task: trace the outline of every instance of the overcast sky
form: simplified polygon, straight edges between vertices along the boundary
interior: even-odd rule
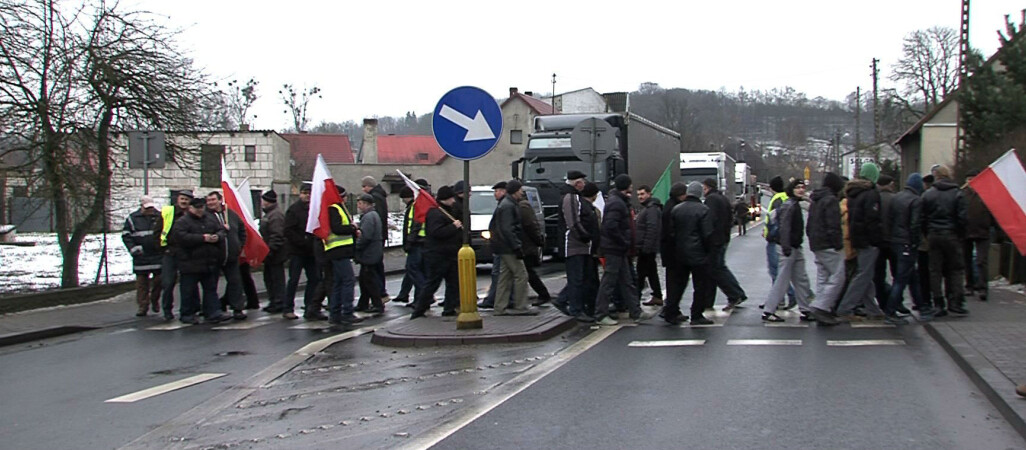
[[[168,26],[182,29],[181,46],[214,78],[223,80],[256,78],[259,82],[255,128],[283,129],[290,124],[277,92],[283,83],[321,87],[323,97],[310,103],[309,122],[357,120],[367,117],[428,113],[447,90],[462,85],[479,86],[498,98],[507,97],[509,87],[550,94],[552,73],[557,73],[556,92],[592,87],[601,92],[632,91],[647,80],[668,88],[747,90],[790,86],[813,97],[841,100],[857,86],[871,90],[870,61],[879,57],[882,88],[895,86],[887,77],[901,53],[902,38],[910,32],[938,25],[959,29],[960,0],[876,0],[846,1],[801,0],[573,1],[336,1],[134,0],[137,7],[168,16]],[[970,44],[990,56],[999,45],[996,31],[1003,28],[1006,13],[1019,24],[1023,0],[972,0]]]

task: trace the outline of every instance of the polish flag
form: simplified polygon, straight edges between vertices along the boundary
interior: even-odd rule
[[[425,222],[427,213],[430,209],[438,207],[438,203],[427,191],[411,180],[397,168],[398,173],[405,183],[414,193],[414,221],[422,224]]]
[[[977,176],[972,179],[969,184],[979,195],[1003,230],[1011,239],[1021,254],[1026,256],[1026,173],[1014,149],[1007,152],[991,164]]]
[[[313,234],[323,240],[328,238],[330,231],[329,208],[334,204],[342,202],[342,198],[338,193],[336,185],[327,167],[322,155],[318,154],[311,189],[311,201],[308,215],[306,232]]]
[[[243,218],[244,225],[246,229],[246,241],[240,256],[240,263],[247,263],[251,266],[257,266],[262,262],[269,252],[269,248],[259,234],[252,210],[250,191],[248,187],[248,180],[243,182],[245,189],[235,187],[231,179],[223,157],[221,162],[222,172],[222,188],[224,196],[224,202],[227,208]]]

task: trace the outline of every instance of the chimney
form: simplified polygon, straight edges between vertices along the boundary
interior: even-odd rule
[[[250,125],[245,123],[243,123],[239,125],[239,131],[246,132],[250,131]]]
[[[518,92],[518,88],[516,87],[510,87],[509,90],[509,97],[511,98],[515,96]]]
[[[373,118],[366,118],[363,122],[363,144],[361,148],[361,158],[360,163],[373,164],[378,164],[377,130],[378,120]]]

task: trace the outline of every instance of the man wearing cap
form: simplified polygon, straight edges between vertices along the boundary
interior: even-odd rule
[[[730,201],[718,189],[717,179],[707,178],[702,183],[705,199],[705,204],[709,209],[713,222],[713,235],[709,243],[709,267],[708,273],[712,281],[705,285],[705,291],[703,295],[707,309],[714,306],[717,286],[727,297],[728,303],[725,309],[729,310],[744,302],[747,298],[746,294],[731,271],[726,265],[726,251],[729,244],[732,227],[733,213]]]
[[[285,304],[285,280],[284,263],[288,258],[288,251],[284,231],[284,215],[278,205],[276,192],[271,190],[264,193],[261,197],[261,204],[264,215],[260,222],[260,233],[269,248],[269,252],[264,261],[263,277],[269,301],[264,311],[271,313],[282,313],[284,318],[292,320],[298,318],[294,312],[294,302]]]
[[[225,229],[213,216],[206,214],[206,202],[202,197],[191,200],[188,212],[176,221],[169,238],[176,247],[177,266],[181,274],[180,291],[181,302],[180,321],[187,324],[199,323],[195,316],[201,306],[207,323],[217,323],[230,320],[230,316],[221,312],[217,294],[218,274],[227,257],[226,236]],[[202,286],[202,304],[200,297],[199,286]]]
[[[220,300],[221,311],[226,311],[229,305],[233,310],[233,318],[237,320],[244,320],[248,317],[244,313],[245,306],[239,260],[242,250],[245,245],[247,236],[242,220],[236,213],[224,207],[222,193],[215,191],[211,191],[206,198],[207,213],[217,221],[225,231],[227,256],[220,270],[225,276],[226,287],[224,296]]]
[[[964,267],[963,246],[960,234],[964,233],[968,222],[967,211],[967,203],[964,194],[951,179],[950,169],[946,166],[939,166],[932,171],[936,179],[931,188],[922,195],[921,225],[929,241],[929,262],[931,289],[934,305],[937,309],[934,317],[944,317],[948,312],[962,317],[970,312],[965,308],[964,287]]]
[[[566,314],[574,316],[580,315],[582,311],[576,311],[571,301],[576,297],[580,299],[580,293],[576,291],[582,284],[585,270],[586,258],[591,258],[591,241],[598,236],[590,233],[586,230],[582,222],[582,202],[579,196],[587,182],[583,173],[572,169],[567,174],[566,185],[563,187],[558,219],[561,236],[559,248],[566,261],[567,284],[552,304]]]
[[[488,245],[492,246],[492,257],[491,283],[484,300],[478,304],[478,308],[494,308],[495,300],[495,292],[497,288],[502,259],[499,254],[495,252],[493,242],[491,239]],[[492,186],[493,194],[496,201],[496,206],[506,195],[507,181],[500,181]]]
[[[424,316],[430,307],[435,293],[444,280],[446,285],[443,306],[443,316],[454,316],[458,315],[459,297],[458,254],[462,244],[462,223],[454,214],[455,193],[450,186],[442,186],[438,191],[436,199],[440,207],[430,209],[425,220],[426,234],[423,263],[427,276],[427,282],[424,289],[417,292],[411,320]]]
[[[304,293],[304,318],[308,320],[324,320],[328,318],[321,312],[321,301],[315,301],[315,292],[320,279],[320,273],[314,253],[315,237],[306,231],[311,195],[311,184],[304,183],[300,190],[299,200],[291,205],[285,213],[284,226],[284,233],[290,258],[289,269],[284,303],[294,305],[300,277],[304,271],[307,281]]]
[[[159,214],[152,198],[144,195],[140,200],[141,208],[131,213],[125,221],[122,234],[122,239],[133,260],[133,271],[136,276],[136,297],[138,309],[136,316],[145,317],[150,309],[155,313],[160,312],[161,276],[161,266],[162,254],[159,241]]]
[[[669,211],[669,223],[664,227],[663,254],[667,280],[667,296],[661,317],[673,326],[688,320],[688,316],[681,314],[680,303],[690,278],[694,281],[693,297],[690,309],[692,324],[707,325],[713,322],[704,317],[705,301],[704,295],[706,283],[711,283],[708,275],[709,243],[714,232],[711,214],[708,207],[701,202],[702,192],[702,184],[694,181],[685,187],[682,183],[676,183],[671,188],[671,199],[666,206],[673,208]]]
[[[537,314],[530,310],[527,301],[527,274],[524,262],[523,233],[519,208],[516,204],[523,195],[521,183],[515,179],[506,183],[506,194],[496,207],[489,228],[492,236],[491,243],[493,252],[501,258],[498,282],[495,295],[495,315],[520,315]],[[508,308],[511,291],[513,306]]]
[[[876,262],[879,252],[878,248],[883,242],[883,228],[881,220],[880,193],[875,188],[875,184],[879,177],[879,168],[873,163],[866,163],[861,166],[858,178],[849,182],[844,189],[847,201],[849,236],[852,246],[857,252],[857,266],[854,274],[850,279],[848,287],[837,308],[837,314],[840,320],[862,320],[853,315],[855,307],[862,305],[866,314],[871,318],[884,319],[884,314],[875,300],[876,290],[873,280]]]
[[[384,239],[381,233],[381,220],[375,208],[375,197],[369,194],[362,194],[357,201],[357,207],[361,214],[360,229],[355,245],[355,261],[361,265],[359,276],[360,296],[355,310],[379,314],[384,312],[380,284],[380,280],[384,275],[380,272],[378,267],[383,260],[383,253]]]
[[[414,289],[414,299],[416,292],[424,288],[425,280],[422,267],[422,253],[423,241],[426,235],[423,225],[415,220],[414,199],[414,192],[410,187],[404,186],[400,191],[400,198],[406,206],[404,216],[402,232],[403,240],[403,249],[406,254],[405,271],[400,291],[394,301],[402,303],[409,303],[410,292]]]
[[[600,247],[605,258],[605,270],[602,276],[596,301],[596,318],[601,325],[614,325],[618,322],[609,315],[609,305],[618,291],[621,299],[626,305],[631,318],[636,322],[646,320],[656,315],[643,310],[640,305],[640,299],[632,273],[629,253],[633,247],[634,233],[634,224],[629,208],[632,180],[627,174],[620,174],[614,180],[615,188],[610,190],[602,216]]]
[[[175,204],[164,206],[161,210],[158,229],[161,230],[160,239],[160,246],[163,253],[161,264],[161,287],[162,293],[161,304],[164,320],[173,320],[174,288],[178,277],[177,260],[175,256],[175,246],[168,241],[174,223],[186,213],[193,198],[192,191],[182,190],[175,195]]]
[[[383,188],[374,177],[366,176],[361,181],[361,188],[365,194],[370,194],[374,199],[374,207],[380,219],[381,234],[387,241],[388,235],[388,215],[387,194]],[[380,274],[379,284],[383,298],[387,299],[388,295],[384,274],[384,266],[383,261],[378,264],[377,270]]]

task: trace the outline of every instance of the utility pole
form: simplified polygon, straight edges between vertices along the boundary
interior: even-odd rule
[[[880,132],[880,120],[878,94],[878,77],[879,73],[877,65],[880,59],[874,58],[873,57],[871,66],[872,74],[871,72],[873,87],[873,109],[874,139],[874,144],[878,144],[882,140]]]
[[[861,87],[857,87],[856,94],[856,102],[855,125],[855,148],[857,152],[861,147]]]
[[[557,77],[556,73],[552,73],[552,89],[551,100],[553,112],[554,115],[556,113],[555,106],[556,108],[555,101],[555,93],[556,77]]]
[[[964,88],[967,75],[967,71],[966,62],[969,50],[969,30],[970,0],[962,0],[961,5],[960,33],[959,46],[958,87],[958,89]],[[963,129],[962,108],[958,108],[958,113],[956,119],[956,138],[955,161],[956,168],[962,167],[966,159],[965,134]]]

